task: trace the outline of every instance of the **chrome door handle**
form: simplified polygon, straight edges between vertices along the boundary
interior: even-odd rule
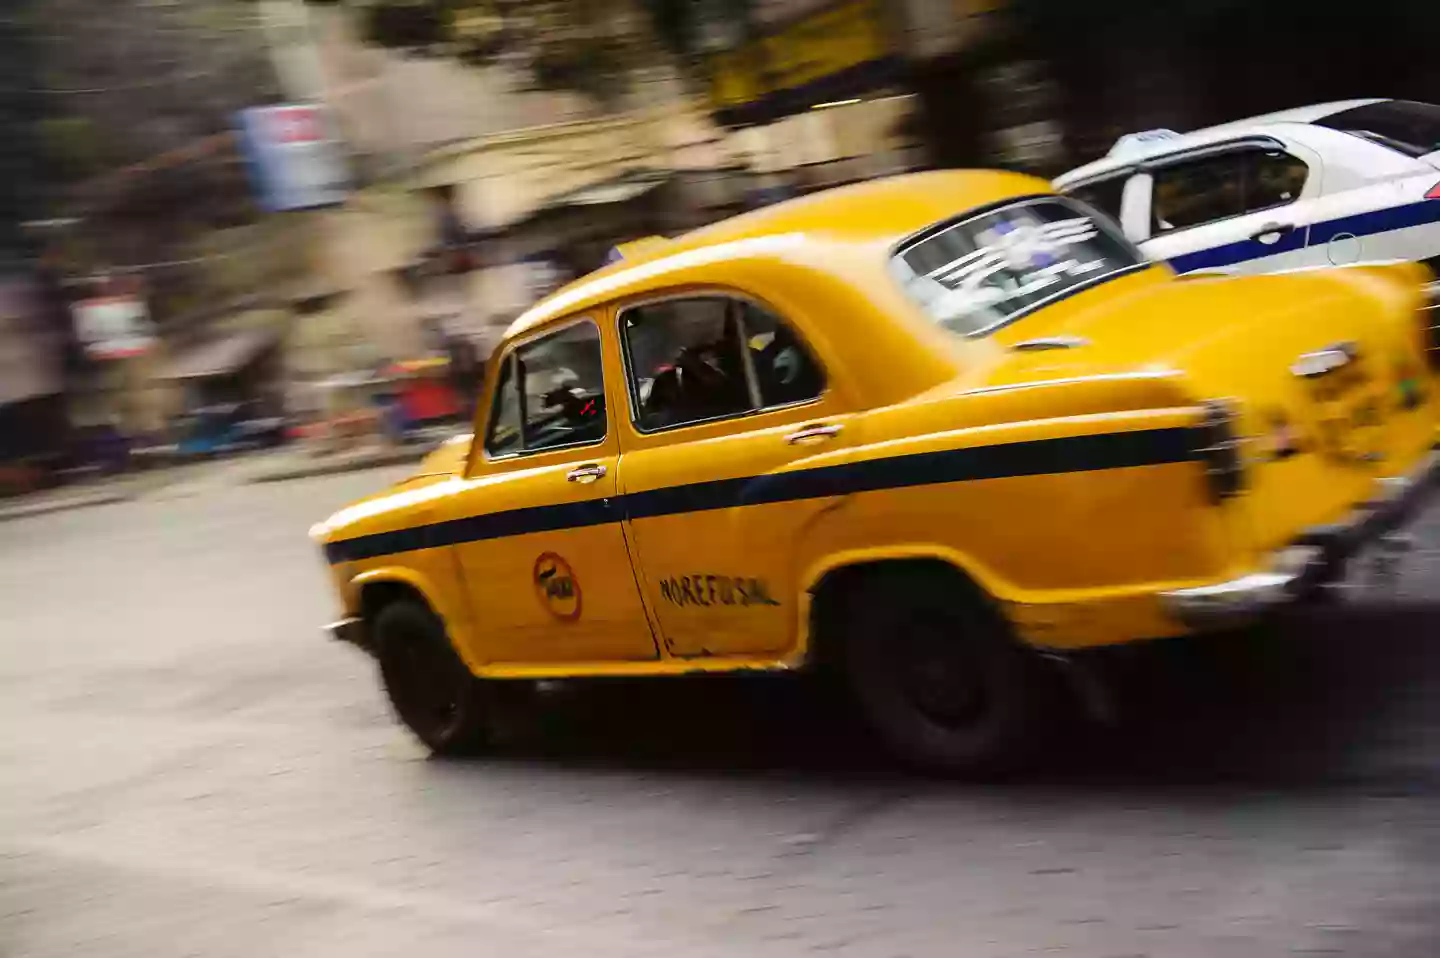
[[[592,483],[608,474],[605,465],[593,464],[587,464],[572,469],[567,475],[567,481],[585,484]]]
[[[839,424],[817,424],[804,427],[797,431],[784,437],[788,444],[798,444],[813,439],[830,438],[838,435],[843,431],[843,426]]]

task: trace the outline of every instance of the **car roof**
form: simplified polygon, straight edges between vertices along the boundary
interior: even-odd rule
[[[670,240],[650,243],[635,249],[633,255],[573,282],[525,311],[506,331],[506,339],[522,335],[548,323],[617,298],[662,287],[692,266],[758,257],[803,257],[807,266],[841,276],[840,267],[828,265],[818,249],[824,245],[873,246],[885,250],[925,228],[975,209],[1010,199],[1054,192],[1044,180],[1016,173],[980,170],[941,170],[888,177],[822,191],[727,219]],[[817,255],[804,258],[805,247],[816,249]]]
[[[1183,133],[1158,136],[1141,146],[1126,152],[1118,152],[1112,148],[1111,154],[1062,174],[1054,180],[1055,187],[1063,189],[1108,174],[1122,171],[1146,160],[1231,139],[1274,134],[1276,125],[1295,124],[1312,124],[1324,118],[1349,109],[1386,101],[1383,97],[1329,102],[1273,112]]]

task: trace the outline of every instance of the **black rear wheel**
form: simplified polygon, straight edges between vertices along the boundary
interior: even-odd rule
[[[426,606],[407,598],[384,606],[374,620],[374,632],[381,674],[385,690],[399,718],[436,755],[473,754],[489,743],[489,715],[482,681],[476,679],[452,647],[441,620]]]
[[[910,569],[872,574],[851,594],[844,626],[844,670],[849,685],[868,723],[898,757],[922,768],[956,774],[989,774],[1009,770],[1029,760],[1046,731],[1054,702],[1054,678],[1034,653],[1015,642],[1005,621],[974,585],[957,575]]]

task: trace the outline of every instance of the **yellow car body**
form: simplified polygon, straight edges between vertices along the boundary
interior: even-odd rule
[[[435,611],[468,670],[482,678],[681,674],[699,670],[792,669],[812,659],[827,620],[821,605],[855,573],[916,559],[952,568],[989,598],[1024,645],[1062,651],[1182,634],[1302,597],[1301,585],[1332,575],[1352,551],[1396,525],[1434,482],[1435,393],[1422,322],[1424,269],[1400,265],[1237,278],[1179,279],[1163,264],[1134,264],[1047,300],[994,328],[963,336],[928,316],[895,275],[896,250],[972,216],[1054,196],[1042,181],[1007,173],[959,171],[918,174],[847,187],[744,215],[671,241],[653,242],[543,301],[514,323],[489,364],[475,432],[432,453],[416,476],[316,525],[353,636],[389,595],[413,595]],[[624,317],[666,298],[713,296],[755,305],[788,325],[824,378],[817,396],[672,428],[641,429]],[[598,340],[602,419],[581,444],[492,456],[486,438],[496,391],[512,352],[580,322]]]

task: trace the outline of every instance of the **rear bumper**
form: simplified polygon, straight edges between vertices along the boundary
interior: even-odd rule
[[[370,651],[370,646],[364,625],[364,621],[358,617],[347,617],[335,621],[323,627],[323,631],[332,638],[353,645],[366,651]]]
[[[1275,609],[1302,601],[1343,575],[1347,561],[1369,544],[1385,541],[1389,534],[1401,526],[1440,489],[1440,451],[1430,453],[1418,468],[1407,475],[1378,480],[1378,494],[1340,523],[1309,529],[1285,549],[1271,556],[1264,570],[1220,583],[1160,593],[1159,597],[1166,612],[1192,629],[1208,629],[1243,623]]]

